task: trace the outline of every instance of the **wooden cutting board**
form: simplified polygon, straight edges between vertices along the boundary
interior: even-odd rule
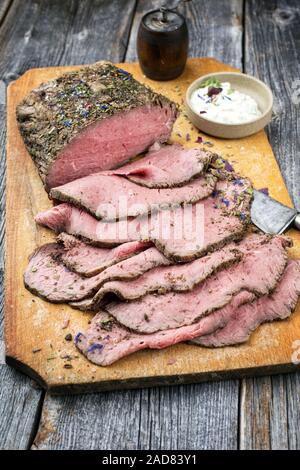
[[[76,349],[72,342],[67,342],[64,338],[69,332],[73,335],[87,328],[91,314],[84,314],[65,305],[57,305],[46,302],[28,292],[23,285],[23,273],[26,267],[28,256],[39,246],[54,239],[54,234],[46,229],[36,226],[34,219],[36,213],[52,206],[49,200],[30,157],[25,149],[17,128],[15,113],[16,106],[30,90],[45,81],[58,77],[62,73],[79,67],[58,67],[30,70],[8,87],[7,184],[6,215],[5,325],[7,362],[32,376],[44,387],[55,393],[104,390],[202,381],[206,380],[290,371],[297,367],[292,358],[297,358],[297,343],[300,339],[300,308],[287,320],[261,326],[244,345],[211,350],[185,344],[179,344],[160,351],[140,351],[108,367],[97,367],[85,359]],[[239,140],[223,140],[201,135],[214,146],[209,149],[220,153],[234,163],[235,169],[243,175],[250,177],[256,188],[268,187],[271,195],[283,203],[292,205],[268,140],[263,131],[253,136]],[[121,64],[122,68],[132,73],[139,80],[148,84],[155,90],[182,104],[186,88],[196,78],[206,73],[236,69],[209,58],[188,60],[184,75],[170,82],[156,82],[146,79],[142,74],[137,64]],[[194,146],[199,133],[182,114],[175,124],[172,139],[188,147]],[[290,251],[290,257],[300,258],[300,236],[295,230],[288,234],[294,239],[294,246]],[[72,356],[71,362],[66,361],[66,356]],[[185,140],[188,133],[191,137],[190,141]],[[70,362],[73,368],[64,368]]]

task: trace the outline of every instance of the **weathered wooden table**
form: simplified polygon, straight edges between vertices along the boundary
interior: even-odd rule
[[[1,344],[0,387],[0,449],[271,449],[300,449],[300,373],[286,375],[203,384],[75,396],[51,396],[39,389],[31,380],[5,365],[2,340]],[[191,56],[212,56],[257,76],[270,85],[275,95],[274,117],[268,128],[268,134],[295,205],[300,211],[300,143],[299,136],[300,102],[300,0],[195,0],[182,8],[189,22]],[[136,60],[135,44],[137,27],[143,12],[168,2],[161,0],[26,0],[0,0],[0,134],[1,152],[0,185],[1,207],[1,243],[3,247],[5,182],[5,86],[30,68],[43,66],[90,63],[102,59],[109,59],[115,62]],[[3,277],[3,253],[1,259],[1,281]],[[1,335],[3,339],[3,322],[1,317]]]

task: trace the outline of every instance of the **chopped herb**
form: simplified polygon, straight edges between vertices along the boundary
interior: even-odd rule
[[[221,202],[224,204],[225,204],[226,207],[229,207],[230,203],[230,201],[229,200],[225,198],[221,198]]]
[[[214,198],[220,194],[220,191],[216,189],[212,192],[211,196]]]
[[[118,71],[123,74],[126,75],[130,75],[129,72],[125,71],[124,69],[118,68]]]
[[[232,165],[230,164],[228,160],[224,160],[225,164],[224,169],[229,172],[235,171],[234,170],[234,169]]]
[[[33,354],[34,352],[34,354],[39,352],[43,349],[41,348],[35,348],[37,349],[33,349],[32,352]]]
[[[220,80],[214,77],[212,77],[202,82],[199,87],[201,88],[210,87],[215,87],[219,88],[221,87],[221,83]]]
[[[107,331],[111,331],[113,324],[114,321],[113,318],[107,318],[109,319],[102,320],[98,323],[100,323],[100,328],[105,330]]]
[[[73,357],[67,354],[61,354],[60,358],[61,357],[63,359],[68,360],[66,361],[70,361],[74,358]]]
[[[70,333],[66,335],[65,338],[66,341],[72,341],[72,337],[73,339],[72,334],[71,335]]]
[[[253,194],[253,188],[250,187],[248,188],[244,191],[244,193],[249,195],[252,196]]]
[[[89,353],[102,350],[104,346],[102,344],[98,343],[96,343],[92,344],[87,350],[87,353]]]
[[[243,181],[239,178],[237,178],[233,180],[233,185],[242,186],[243,186]]]
[[[86,117],[89,115],[89,111],[87,110],[81,110],[80,113],[81,116]]]
[[[265,188],[262,188],[258,190],[260,192],[268,196],[269,196],[269,190],[266,186]]]
[[[64,368],[67,369],[71,369],[74,367],[70,364],[64,364]]]
[[[80,331],[75,337],[74,341],[76,345],[80,340],[80,337],[83,335]]]

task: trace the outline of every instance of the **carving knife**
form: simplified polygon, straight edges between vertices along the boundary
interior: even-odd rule
[[[297,228],[300,232],[300,214],[297,210],[284,205],[260,191],[254,190],[254,196],[251,208],[251,220],[257,227],[266,233],[273,234],[281,234],[290,228]]]

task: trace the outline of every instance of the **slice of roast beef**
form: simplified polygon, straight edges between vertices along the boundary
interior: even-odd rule
[[[73,206],[70,204],[64,203],[55,206],[48,210],[38,213],[34,220],[39,224],[45,226],[58,233],[66,232],[68,234],[73,235],[88,241],[97,246],[113,246],[134,240],[127,236],[110,242],[100,241],[97,234],[97,227],[102,223],[98,221],[88,213]]]
[[[284,273],[274,291],[271,295],[264,296],[227,313],[227,320],[224,327],[220,327],[214,332],[195,339],[193,343],[204,346],[211,347],[218,347],[243,343],[248,340],[251,334],[260,324],[289,317],[295,308],[300,294],[300,261],[289,261]]]
[[[157,149],[151,149],[144,157],[121,167],[117,169],[104,172],[106,174],[123,176],[135,183],[150,188],[168,188],[182,186],[203,173],[212,159],[214,155],[197,148],[185,148],[177,144],[165,145]]]
[[[112,364],[123,357],[131,354],[139,350],[148,348],[153,349],[162,349],[180,342],[191,340],[201,334],[207,334],[224,325],[224,320],[228,315],[228,310],[234,310],[240,305],[245,302],[253,299],[255,295],[245,292],[236,295],[228,305],[206,317],[191,325],[181,327],[157,332],[152,334],[139,334],[131,331],[119,323],[106,312],[102,310],[93,318],[89,327],[86,333],[78,333],[75,338],[75,343],[78,349],[92,362],[98,365],[105,366]]]
[[[105,283],[112,280],[129,279],[139,276],[148,270],[155,268],[156,266],[167,265],[171,262],[154,247],[148,249],[134,256],[107,268],[95,276],[88,278],[80,275],[67,269],[59,260],[64,247],[58,244],[46,244],[35,251],[31,257],[27,268],[24,275],[24,282],[27,289],[45,299],[55,303],[80,300],[91,296]]]
[[[173,291],[178,292],[191,290],[198,284],[206,279],[213,273],[240,261],[242,257],[242,253],[236,249],[233,243],[220,250],[198,259],[187,264],[180,264],[168,266],[159,266],[148,271],[136,279],[106,282],[99,290],[93,298],[70,304],[71,306],[85,310],[98,310],[104,297],[111,293],[116,294],[120,299],[130,300],[139,298],[149,293],[165,294],[166,292]]]
[[[61,233],[58,238],[58,241],[63,244],[64,250],[58,254],[59,260],[72,271],[74,271],[86,277],[92,277],[109,267],[142,251],[150,247],[151,243],[136,241],[125,243],[114,248],[99,248],[83,242],[77,238],[66,233]]]
[[[35,221],[57,232],[64,232],[87,239],[93,244],[101,246],[112,246],[131,241],[152,241],[165,256],[177,262],[185,262],[190,261],[224,245],[230,241],[238,239],[244,235],[249,217],[250,202],[252,195],[248,180],[236,180],[230,181],[218,181],[215,192],[211,196],[195,204],[159,211],[149,216],[111,222],[98,221],[88,213],[66,203],[61,204],[37,215]]]
[[[135,80],[129,73],[109,63],[100,62],[73,72],[69,72],[50,82],[43,84],[30,92],[17,108],[17,119],[25,144],[35,163],[47,190],[53,187],[61,185],[92,173],[113,168],[144,151],[155,142],[165,142],[169,139],[177,113],[176,105],[165,97],[154,92],[149,88]]]
[[[243,290],[247,290],[260,296],[268,294],[275,286],[282,274],[287,262],[286,248],[290,243],[288,238],[280,236],[270,237],[258,234],[252,234],[237,244],[243,255],[241,262],[217,273],[209,278],[189,292],[170,292],[164,295],[156,295],[148,294],[140,299],[126,303],[115,302],[107,305],[105,309],[121,323],[131,329],[141,333],[152,333],[156,331],[180,327],[194,323],[207,314],[228,304],[234,295]]]
[[[188,261],[204,255],[208,252],[220,248],[230,241],[240,239],[244,234],[249,221],[250,205],[252,198],[252,189],[249,180],[239,178],[231,180],[221,180],[217,182],[216,188],[211,197],[192,205],[175,209],[167,214],[162,211],[152,215],[149,239],[168,257],[177,262]],[[159,230],[168,224],[171,228],[171,236]],[[142,238],[147,239],[147,231],[145,236],[143,227],[141,227]],[[178,227],[183,227],[183,233],[177,232]]]
[[[142,215],[168,205],[187,203],[192,203],[203,199],[212,194],[216,184],[216,178],[209,174],[192,181],[181,187],[176,188],[158,189],[143,187],[136,184],[120,176],[112,175],[105,175],[102,173],[96,173],[55,188],[50,191],[50,196],[54,199],[59,201],[72,203],[76,206],[86,210],[98,219],[105,219],[108,221],[129,217],[134,217]]]

